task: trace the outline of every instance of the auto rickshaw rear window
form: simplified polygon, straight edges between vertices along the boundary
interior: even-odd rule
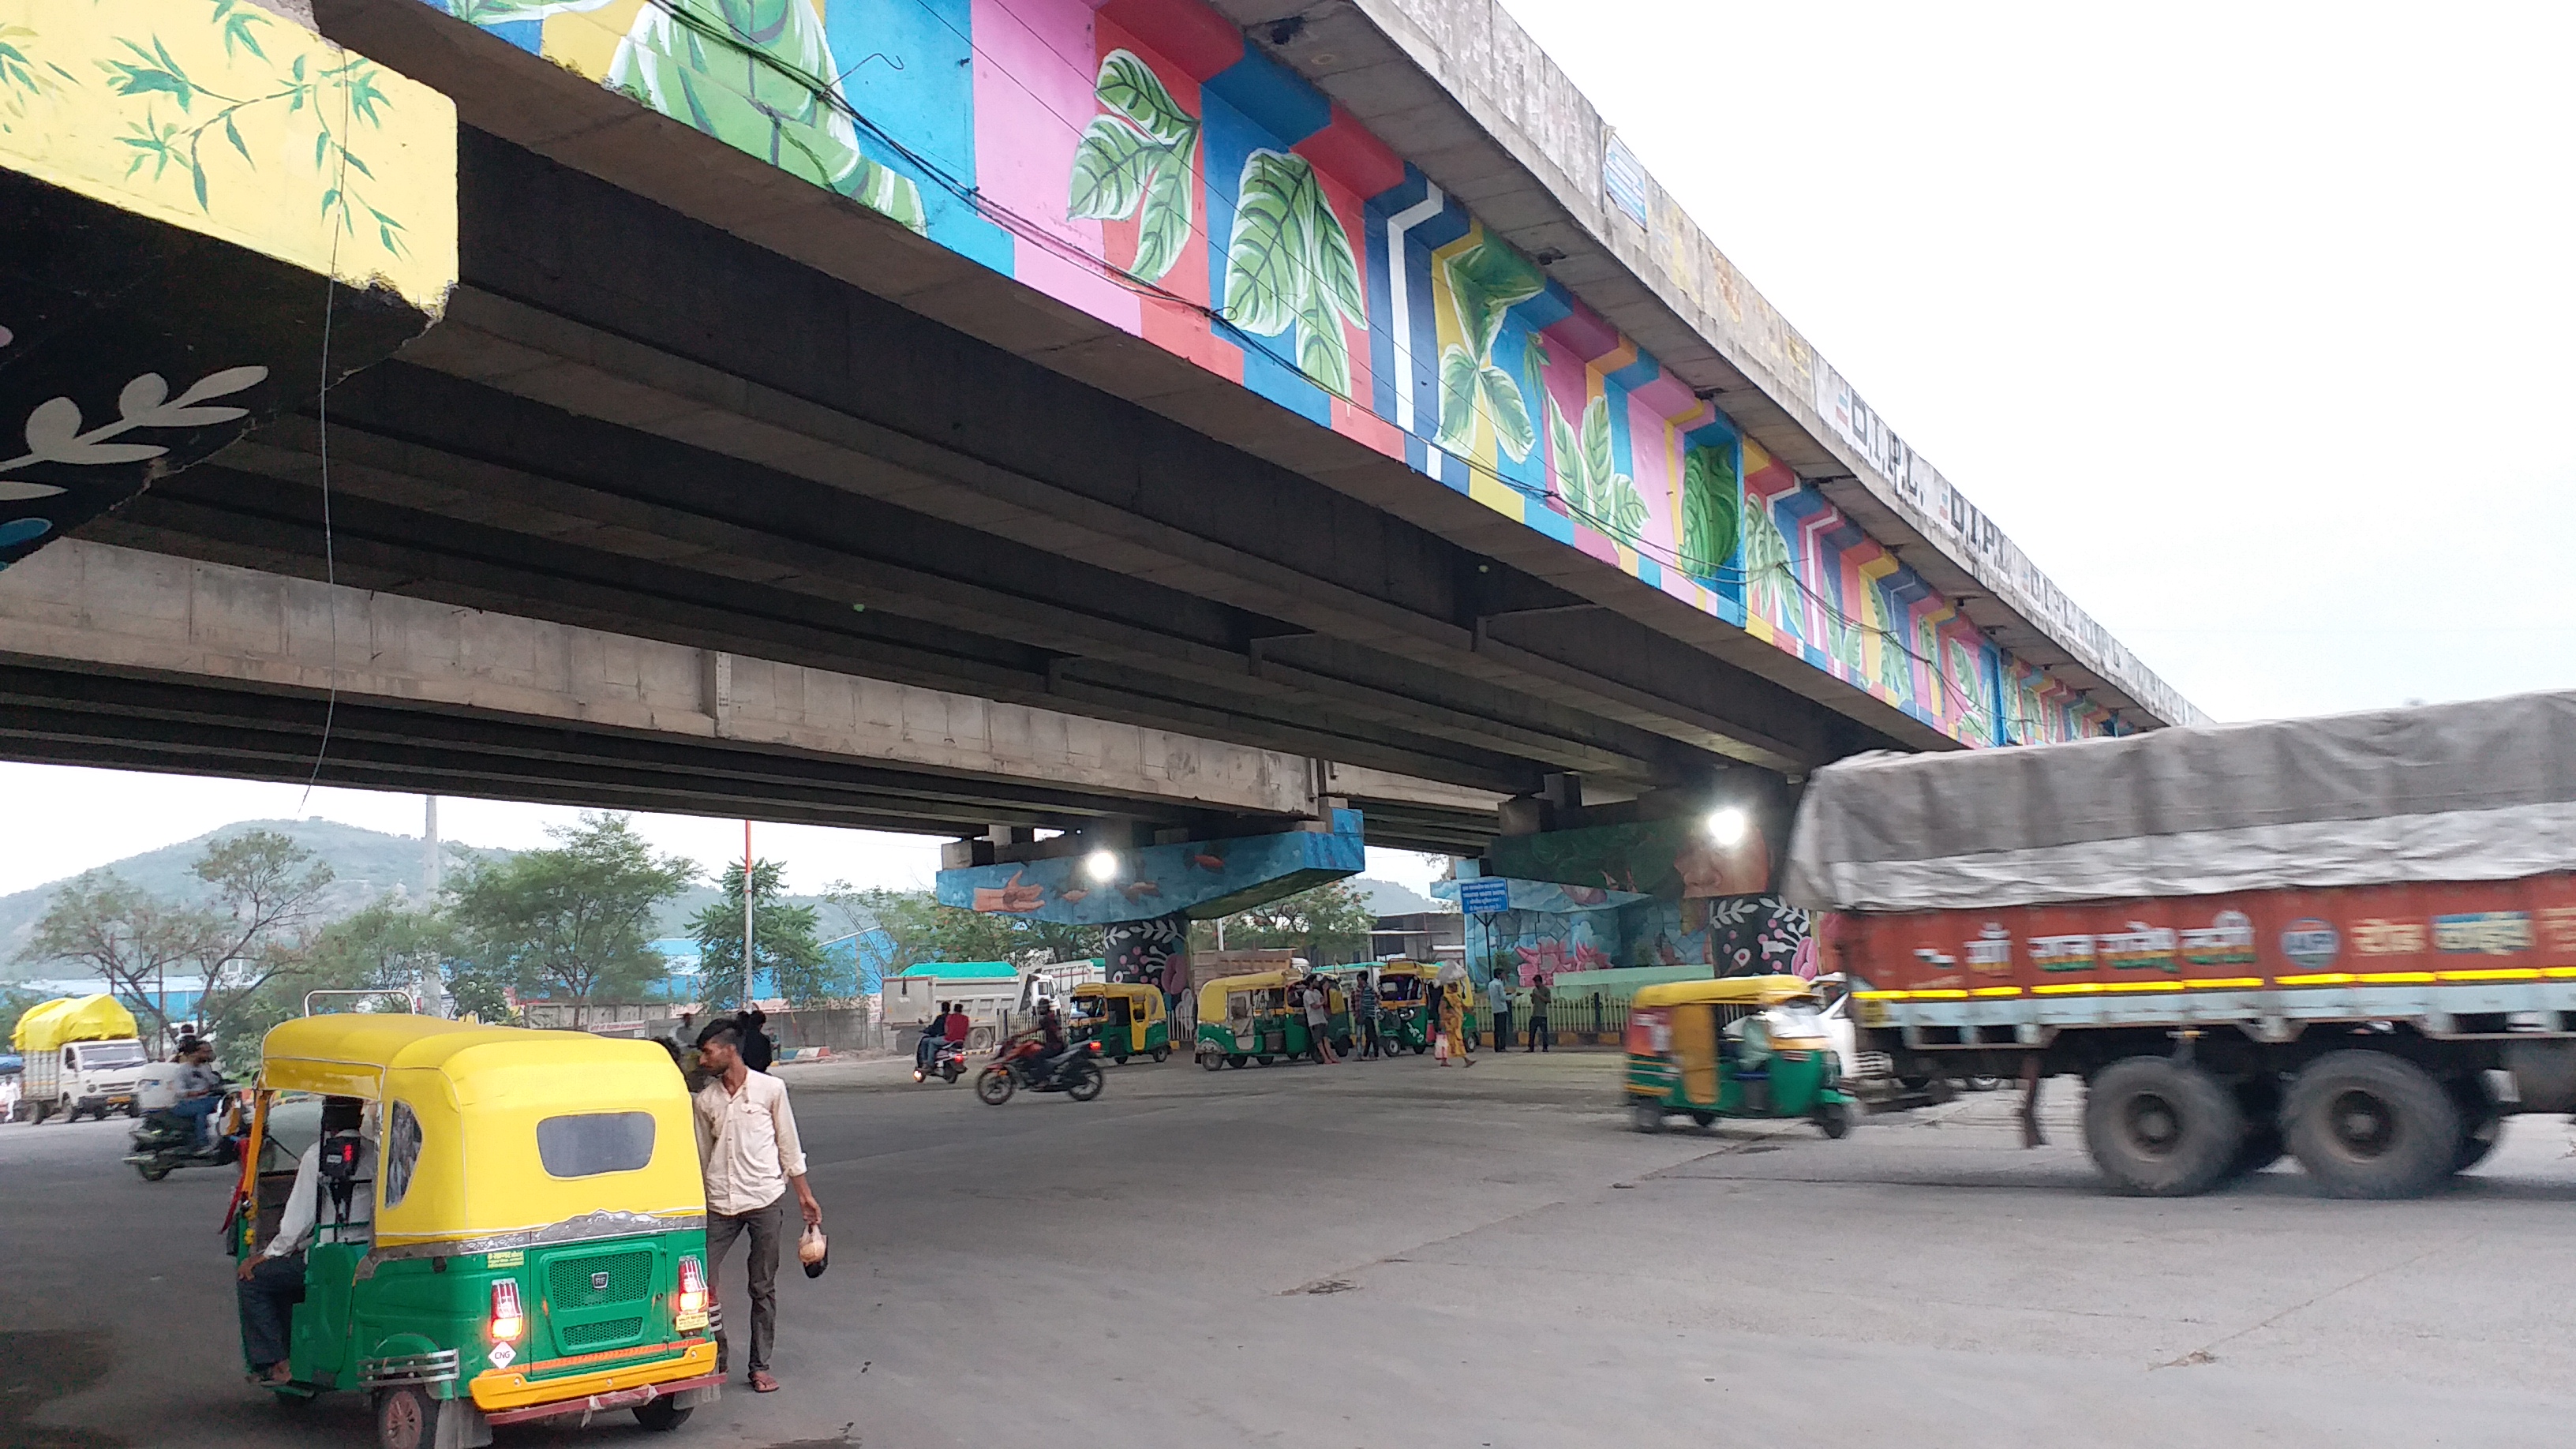
[[[422,1147],[422,1133],[418,1116],[407,1102],[395,1101],[390,1109],[384,1147],[381,1155],[385,1202],[388,1207],[397,1206],[407,1194]]]
[[[562,1115],[541,1119],[536,1132],[541,1162],[548,1175],[558,1178],[572,1178],[643,1169],[652,1161],[656,1124],[650,1112],[614,1112]]]

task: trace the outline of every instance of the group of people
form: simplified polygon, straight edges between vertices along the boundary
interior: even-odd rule
[[[1515,1009],[1517,1004],[1526,1035],[1525,1051],[1552,1051],[1552,1033],[1547,1013],[1555,997],[1546,977],[1538,977],[1528,989],[1515,992],[1504,974],[1497,971],[1488,981],[1486,994],[1493,1044],[1498,1051],[1508,1049],[1514,1038]]]
[[[757,1393],[780,1387],[770,1367],[776,1320],[776,1279],[791,1192],[804,1228],[819,1228],[823,1213],[807,1181],[807,1164],[785,1084],[768,1072],[775,1051],[757,1007],[712,1021],[697,1032],[692,1050],[664,1040],[691,1087],[696,1140],[704,1177],[707,1272],[710,1290],[735,1243],[747,1240],[748,1386]],[[239,1264],[237,1294],[244,1343],[255,1381],[275,1387],[291,1381],[288,1338],[292,1308],[304,1295],[306,1252],[321,1224],[327,1195],[333,1241],[371,1241],[377,1135],[359,1098],[332,1096],[323,1101],[320,1133],[299,1159],[296,1176],[269,1244]],[[725,1373],[731,1346],[721,1321],[715,1331],[718,1373]]]

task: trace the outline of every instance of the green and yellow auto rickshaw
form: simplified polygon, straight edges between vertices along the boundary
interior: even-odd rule
[[[1293,1059],[1307,1054],[1311,1043],[1303,1012],[1289,1003],[1288,988],[1304,978],[1294,971],[1271,971],[1214,979],[1200,986],[1196,1054],[1199,1064],[1212,1071],[1227,1067],[1242,1067],[1248,1060],[1265,1066],[1278,1059]]]
[[[1842,1072],[1810,984],[1795,976],[1763,976],[1663,983],[1640,988],[1632,999],[1626,1035],[1626,1092],[1637,1131],[1660,1132],[1668,1115],[1685,1114],[1704,1127],[1720,1117],[1811,1118],[1828,1138],[1842,1138],[1854,1118],[1853,1101],[1838,1088]]]
[[[317,1165],[301,1291],[287,1327],[287,1381],[270,1385],[284,1399],[350,1389],[370,1395],[383,1449],[458,1449],[491,1443],[491,1426],[628,1408],[648,1429],[673,1429],[720,1393],[705,1254],[703,1186],[689,1096],[668,1054],[656,1043],[372,1013],[310,1017],[284,1023],[267,1034],[229,1227],[235,1258],[247,1261],[273,1242],[309,1145]],[[315,1120],[358,1126],[324,1134]]]
[[[1069,1034],[1073,1041],[1099,1041],[1103,1055],[1122,1065],[1133,1055],[1145,1055],[1158,1064],[1168,1059],[1172,1049],[1163,993],[1159,987],[1150,984],[1094,982],[1075,985],[1070,994]]]
[[[1462,1029],[1471,1042],[1477,1029],[1477,999],[1464,978],[1444,984],[1439,980],[1441,965],[1398,959],[1378,963],[1376,974],[1381,1011],[1381,1033],[1389,1053],[1406,1047],[1418,1055],[1430,1050],[1439,1031],[1439,1002],[1444,991],[1458,994],[1462,1008]]]

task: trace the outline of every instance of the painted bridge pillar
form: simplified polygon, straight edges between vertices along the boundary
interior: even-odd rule
[[[1112,975],[1159,984],[1174,1004],[1188,983],[1188,923],[1229,915],[1360,871],[1365,865],[1361,814],[1338,807],[1312,826],[1265,834],[1127,847],[1101,837],[1068,836],[1041,842],[960,842],[998,857],[982,864],[955,864],[938,872],[934,889],[941,903],[974,911],[1107,928],[1106,954]]]

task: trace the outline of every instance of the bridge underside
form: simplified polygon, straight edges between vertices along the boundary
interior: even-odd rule
[[[1759,675],[1462,543],[739,239],[487,135],[461,136],[461,286],[433,332],[331,391],[327,427],[311,413],[281,419],[82,531],[91,540],[310,578],[376,590],[1207,737],[1501,795],[1535,793],[1548,773],[1580,773],[1595,800],[1696,783],[1735,762],[1788,771],[1893,740]],[[326,435],[330,462],[327,540],[321,460]]]

